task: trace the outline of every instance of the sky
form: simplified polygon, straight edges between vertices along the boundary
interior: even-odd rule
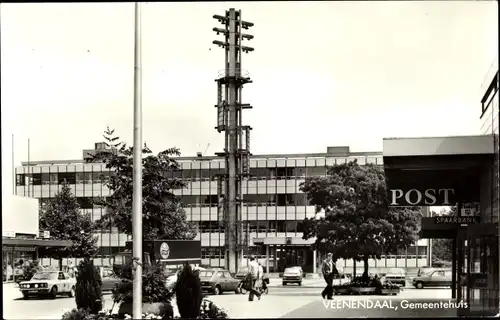
[[[383,137],[438,136],[480,134],[480,101],[487,71],[498,54],[498,10],[496,1],[285,2],[219,2],[143,3],[142,8],[142,78],[143,138],[154,152],[175,146],[186,156],[193,156],[198,150],[210,155],[222,150],[224,136],[216,132],[216,78],[224,63],[224,51],[211,43],[223,39],[211,30],[221,26],[212,16],[231,8],[241,9],[243,19],[256,25],[247,31],[256,37],[245,45],[255,47],[255,52],[243,55],[242,64],[254,82],[243,87],[243,102],[252,104],[254,109],[244,111],[243,123],[253,127],[251,147],[253,154],[326,152],[326,146],[350,146],[351,151],[381,151]],[[15,166],[28,159],[28,139],[30,139],[30,160],[81,159],[83,149],[93,148],[94,143],[102,140],[102,133],[109,125],[126,143],[133,143],[134,3],[25,3],[1,5],[1,70],[2,154],[3,188],[12,188],[12,150]]]

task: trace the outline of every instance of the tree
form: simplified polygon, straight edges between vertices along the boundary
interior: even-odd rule
[[[173,191],[187,187],[185,183],[174,176],[173,172],[180,170],[180,164],[171,156],[180,156],[180,151],[176,148],[171,148],[154,155],[145,143],[141,153],[146,156],[142,158],[143,173],[142,189],[143,201],[142,205],[143,219],[143,237],[147,240],[163,239],[180,240],[192,240],[196,235],[196,229],[193,224],[187,221],[185,212],[179,199],[174,195]],[[107,211],[99,221],[99,225],[104,228],[115,227],[121,232],[132,235],[133,161],[133,148],[119,141],[119,137],[114,136],[114,131],[108,127],[103,136],[108,149],[98,151],[86,159],[87,162],[102,162],[115,173],[104,184],[111,190],[112,195],[103,199],[99,199],[94,203],[106,206]]]
[[[432,239],[432,257],[433,265],[435,264],[452,261],[453,239]],[[446,216],[456,216],[457,207],[452,207],[451,210],[444,214]],[[434,211],[433,216],[437,215]]]
[[[327,177],[309,177],[300,186],[300,190],[306,193],[310,203],[316,207],[316,213],[324,212],[325,217],[306,218],[303,223],[304,233],[302,238],[307,239],[316,237],[314,247],[321,252],[332,252],[335,258],[351,259],[364,262],[364,270],[363,277],[368,279],[368,262],[370,258],[380,259],[382,254],[392,253],[399,249],[413,244],[418,238],[418,231],[421,215],[420,208],[390,208],[388,203],[385,179],[383,168],[371,164],[361,167],[354,161],[346,164],[336,165],[329,168]]]
[[[101,277],[98,270],[94,265],[92,260],[86,258],[82,261],[81,261],[78,267],[76,288],[75,289],[75,301],[78,309],[88,310],[92,314],[96,314],[102,310],[102,293],[101,289],[102,283]]]
[[[46,208],[42,210],[40,217],[39,224],[40,230],[50,231],[51,238],[58,240],[70,240],[72,245],[61,248],[43,248],[40,252],[41,256],[59,259],[59,265],[61,271],[62,269],[62,259],[73,257],[79,258],[88,257],[92,257],[98,252],[97,243],[97,238],[94,237],[95,226],[89,214],[80,212],[80,207],[77,200],[72,193],[70,188],[66,182],[64,182],[60,191],[49,202]]]

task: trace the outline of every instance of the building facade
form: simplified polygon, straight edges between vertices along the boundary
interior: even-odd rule
[[[244,253],[244,259],[250,254],[255,254],[271,273],[283,271],[285,267],[293,265],[302,265],[305,272],[311,273],[317,270],[321,257],[310,249],[311,240],[303,240],[300,223],[305,217],[315,217],[314,206],[309,205],[305,194],[299,191],[299,187],[306,177],[326,175],[327,167],[355,160],[361,165],[369,163],[382,165],[382,152],[350,152],[349,147],[329,147],[326,153],[310,154],[264,155],[252,156],[250,163],[250,177],[243,182],[243,221],[248,251]],[[197,223],[199,232],[196,238],[202,242],[202,264],[218,267],[224,267],[225,242],[224,231],[218,211],[219,195],[217,176],[224,173],[224,159],[220,157],[177,157],[183,170],[171,173],[187,182],[187,188],[176,191],[185,207],[187,219]],[[82,160],[73,161],[44,161],[25,163],[16,169],[16,193],[22,196],[38,198],[41,209],[60,189],[60,185],[65,181],[69,184],[78,200],[83,211],[88,212],[96,221],[105,213],[105,208],[93,205],[91,199],[95,197],[106,197],[111,193],[103,181],[112,174],[102,163],[86,163]],[[429,265],[429,256],[428,239],[421,239],[415,245],[376,261],[370,261],[371,267],[415,267]],[[100,252],[100,259],[95,259],[97,264],[110,265],[113,255],[123,250],[129,237],[113,229],[100,231],[97,235]],[[340,260],[336,265],[346,272],[352,271],[353,262]],[[103,149],[103,144],[97,143],[94,149]],[[94,150],[84,150],[82,159],[88,154]],[[363,266],[358,263],[359,271]]]

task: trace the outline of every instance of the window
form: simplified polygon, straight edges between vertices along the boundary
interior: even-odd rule
[[[33,176],[33,185],[41,185],[42,183],[42,174],[35,174],[31,175]]]
[[[92,172],[92,183],[94,184],[98,184],[102,183],[103,180],[103,176],[102,172]]]
[[[306,170],[306,176],[310,177],[317,176],[325,176],[326,174],[326,168],[324,167],[307,167]]]
[[[56,173],[51,173],[49,174],[50,184],[53,185],[57,185],[59,183],[58,180],[58,174]]]
[[[250,168],[250,174],[251,176],[260,177],[270,177],[272,176],[271,172],[272,171],[267,168]]]
[[[42,173],[41,176],[41,184],[46,185],[50,184],[50,174],[48,173]]]
[[[84,173],[82,172],[77,172],[76,175],[76,184],[83,184],[84,182]]]
[[[70,172],[72,173],[58,173],[58,178],[59,184],[63,184],[66,180],[66,183],[71,184],[75,184],[76,182],[76,176],[75,172]]]
[[[16,177],[16,185],[19,186],[25,186],[25,175],[23,174],[17,174]]]
[[[93,205],[92,198],[84,197],[78,197],[77,200],[79,204],[81,209],[92,209],[93,207]]]
[[[84,172],[83,183],[86,184],[91,184],[92,182],[92,172]]]

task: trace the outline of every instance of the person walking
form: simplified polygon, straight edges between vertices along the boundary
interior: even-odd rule
[[[333,278],[336,272],[336,267],[333,261],[332,254],[333,253],[328,253],[326,258],[323,262],[322,267],[322,271],[324,279],[326,283],[326,287],[324,289],[321,294],[324,300],[326,298],[325,297],[330,300],[333,299]]]
[[[256,289],[256,283],[260,276],[259,273],[259,266],[253,255],[249,258],[250,261],[248,266],[249,266],[248,278],[249,280],[248,288],[249,294],[249,301],[253,301],[255,295],[260,300],[261,297],[261,293],[257,290]]]

